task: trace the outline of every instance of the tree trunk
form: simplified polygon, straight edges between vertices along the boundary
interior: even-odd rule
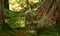
[[[59,20],[60,16],[60,13],[59,15],[60,11],[60,0],[45,0],[41,6],[37,9],[36,14],[37,27],[38,28],[42,26],[49,26],[55,24],[60,24],[60,18]]]
[[[9,0],[4,0],[4,8],[9,9]]]
[[[3,5],[3,0],[0,0],[0,24],[1,24],[5,23],[3,15],[3,9],[4,3]]]

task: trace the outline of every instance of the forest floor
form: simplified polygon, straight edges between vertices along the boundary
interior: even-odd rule
[[[55,25],[56,26],[44,27],[42,28],[38,31],[39,33],[37,33],[38,35],[37,36],[60,36],[60,25]],[[40,32],[39,31],[40,31]]]
[[[38,33],[33,36],[37,36],[60,36],[60,25],[56,25],[56,26],[44,27],[40,28],[37,32]],[[14,31],[4,30],[0,28],[0,36],[6,36],[4,35],[8,36],[6,35],[13,36],[17,36],[16,31],[17,30]],[[29,33],[25,34],[28,36],[32,36],[34,35],[32,34],[28,34]],[[23,31],[25,32],[24,29]],[[20,36],[20,35],[19,34],[19,36]]]

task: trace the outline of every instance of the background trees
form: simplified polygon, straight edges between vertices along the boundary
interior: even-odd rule
[[[1,25],[0,26],[1,28],[0,29],[1,31],[0,32],[2,33],[3,32],[7,34],[3,34],[3,35],[6,35],[9,36],[10,33],[10,34],[15,36],[16,33],[16,36],[25,36],[26,35],[26,36],[29,36],[30,35],[30,36],[38,36],[38,34],[39,34],[39,36],[44,33],[46,33],[46,36],[47,36],[47,33],[49,33],[49,35],[53,36],[53,35],[56,35],[59,36],[60,33],[59,33],[60,31],[59,31],[60,29],[59,29],[60,19],[59,18],[60,18],[60,14],[59,13],[60,13],[60,5],[59,4],[60,4],[60,0],[37,0],[35,1],[35,0],[24,0],[24,1],[23,0],[15,0],[14,3],[11,2],[10,0],[9,0],[9,7],[7,2],[8,0],[4,1],[2,0],[0,1],[0,22],[1,24],[5,24],[4,27],[6,27],[6,28],[2,28],[3,27],[3,25],[2,25],[2,27],[1,27]],[[41,36],[45,36],[45,34]],[[8,26],[10,26],[9,28]],[[5,30],[6,32],[4,32]],[[5,4],[7,4],[5,5]],[[11,4],[13,4],[11,5]],[[13,7],[11,8],[11,7]],[[6,29],[6,28],[8,28]],[[10,29],[10,28],[12,28]],[[13,29],[11,30],[11,29]],[[54,32],[52,33],[52,32]],[[37,34],[37,33],[39,33]],[[55,33],[53,34],[53,33]],[[5,2],[6,2],[6,3]],[[15,5],[16,4],[16,5]],[[15,5],[15,6],[14,5]],[[9,8],[10,7],[10,8]],[[14,8],[13,8],[14,7]],[[7,27],[6,26],[7,26]],[[6,30],[7,30],[7,31]],[[2,34],[1,35],[2,35]]]

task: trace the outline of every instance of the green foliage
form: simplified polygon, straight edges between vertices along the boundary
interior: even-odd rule
[[[14,32],[12,31],[7,30],[3,29],[3,25],[2,27],[0,23],[0,36],[4,36],[8,35],[11,36],[15,36],[14,33],[15,35],[15,30]]]
[[[6,24],[7,23],[13,28],[21,27],[25,27],[25,22],[24,24],[25,18],[24,20],[25,16],[24,18],[24,12],[15,12],[5,9],[4,10],[4,15]]]
[[[44,27],[41,27],[38,29],[38,32],[37,32],[38,36],[59,36],[60,35],[60,33],[59,33],[60,31],[56,31],[59,30],[59,28],[57,29],[56,27],[58,27],[58,25],[57,26],[56,25],[52,25],[52,26],[46,27],[45,25]],[[60,26],[59,26],[60,27]]]
[[[22,4],[23,3],[24,5],[25,1],[26,0],[15,0],[14,2],[17,4]]]
[[[41,0],[38,0],[38,2],[34,3],[33,1],[30,0],[15,0],[14,3],[10,4],[16,8],[12,8],[13,9],[13,11],[18,11],[18,10],[28,10],[30,6],[30,8],[32,8],[32,9],[36,9],[38,6],[40,6],[40,5],[42,1]],[[23,8],[23,9],[21,9],[19,7]],[[12,5],[12,4],[14,4],[14,5]],[[16,6],[14,6],[15,4]],[[34,1],[37,1],[37,0]],[[11,8],[11,7],[10,8]],[[18,8],[18,9],[17,9]]]
[[[1,25],[0,25],[0,36],[5,36],[6,34],[5,34],[7,32],[9,36],[16,36],[16,30],[15,29],[19,30],[20,29],[24,30],[27,34],[26,34],[27,36],[60,36],[60,25],[59,26],[57,25],[57,26],[49,26],[49,27],[43,26],[44,27],[36,28],[36,23],[35,23],[36,21],[35,20],[37,20],[35,19],[35,10],[34,9],[41,5],[40,4],[41,4],[42,0],[41,1],[39,0],[39,2],[37,3],[30,2],[29,5],[27,5],[26,0],[15,0],[14,2],[15,2],[15,4],[18,4],[21,5],[21,7],[23,7],[24,9],[22,9],[21,11],[19,11],[18,12],[14,10],[14,11],[11,11],[7,9],[4,9],[4,17],[5,17],[5,22],[10,25],[14,30],[10,31],[9,30],[6,30],[1,27]],[[27,24],[30,25],[27,28],[29,28],[30,30],[25,29],[25,22],[29,22]],[[32,9],[29,9],[29,6],[30,6],[30,8],[32,7]],[[26,7],[23,6],[26,5]],[[21,28],[21,27],[24,27],[24,28]],[[27,11],[25,12],[25,11]],[[25,19],[25,18],[27,18]],[[29,9],[29,10],[28,9]],[[33,30],[32,30],[33,29]]]

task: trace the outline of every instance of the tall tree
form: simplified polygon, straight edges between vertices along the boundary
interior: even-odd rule
[[[60,11],[60,0],[44,0],[40,7],[36,10],[36,15],[37,27],[38,28],[41,26],[48,26],[54,24],[60,24],[60,13],[59,15]]]

